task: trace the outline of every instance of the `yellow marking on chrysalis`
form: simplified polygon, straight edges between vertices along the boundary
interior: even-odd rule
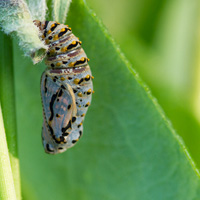
[[[49,34],[53,31],[50,30],[46,33]]]
[[[85,59],[84,57],[83,57],[79,60],[83,62]]]
[[[88,57],[87,59],[88,63],[90,60]]]
[[[72,41],[72,43],[70,44],[75,45],[76,43],[76,41]]]
[[[74,78],[74,83],[77,84],[78,84],[80,80],[76,78],[75,80]]]
[[[55,52],[55,50],[53,49],[49,51],[51,53],[49,54],[54,54]]]
[[[90,102],[89,102],[84,106],[89,106],[90,104]]]
[[[58,35],[54,35],[53,41],[54,40],[58,40]]]
[[[77,106],[80,107],[81,107],[81,105]]]
[[[79,40],[79,37],[76,38]]]
[[[86,92],[91,93],[93,91],[90,89]]]
[[[54,24],[52,24],[51,27],[52,28],[56,25]]]
[[[60,80],[63,81],[66,79],[63,77],[61,77]]]
[[[93,93],[95,93],[94,89],[92,92]]]
[[[58,62],[57,61],[56,66],[61,66],[61,64],[62,63]]]
[[[49,44],[49,40],[48,39],[44,41],[46,42],[44,43]]]
[[[70,62],[72,63],[68,63],[70,64],[67,66],[72,67],[74,66],[74,62]]]
[[[79,41],[80,46],[82,43],[82,41]]]
[[[92,79],[94,79],[94,76],[91,76]]]
[[[83,124],[82,121],[79,125],[81,126]]]
[[[86,77],[84,78],[89,79],[90,77],[90,75],[86,75]]]
[[[68,28],[71,32],[71,28],[69,27]]]
[[[83,96],[81,92],[80,91],[77,95],[80,97],[82,97]]]
[[[42,35],[42,39],[46,38],[44,37],[46,36]]]
[[[64,47],[60,50],[63,52],[67,51],[67,47]]]
[[[82,117],[86,116],[85,115],[84,112],[81,116]]]
[[[66,31],[65,30],[65,28],[63,28],[59,31],[62,32]]]
[[[56,141],[60,142],[60,138],[56,138]]]

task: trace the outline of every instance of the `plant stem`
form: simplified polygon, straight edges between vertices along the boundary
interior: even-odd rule
[[[1,106],[0,108],[0,139],[1,143],[0,148],[0,175],[1,179],[0,184],[0,199],[4,200],[11,199],[13,200],[17,199],[16,196],[15,188],[14,183],[12,172],[11,165],[9,157],[8,149],[7,145],[6,138],[3,121]]]
[[[10,163],[12,171],[15,188],[17,199],[20,199],[21,195],[20,188],[20,183],[19,162],[18,155],[17,142],[17,138],[16,117],[15,100],[14,83],[13,64],[12,43],[11,39],[7,36],[1,32],[0,35],[0,42],[1,46],[0,53],[0,99],[5,130],[10,160]]]

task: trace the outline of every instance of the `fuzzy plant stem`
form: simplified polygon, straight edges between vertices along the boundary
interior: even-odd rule
[[[36,20],[45,21],[47,7],[46,2],[46,0],[26,0],[27,3],[31,14],[33,20]]]
[[[0,0],[0,25],[3,31],[7,34],[11,34],[19,40],[19,44],[22,49],[23,50],[25,55],[30,56],[30,54],[32,58],[34,63],[36,63],[42,60],[45,55],[47,50],[47,46],[39,39],[38,34],[39,36],[39,31],[37,27],[33,24],[33,20],[31,16],[31,14],[26,3],[22,0]]]

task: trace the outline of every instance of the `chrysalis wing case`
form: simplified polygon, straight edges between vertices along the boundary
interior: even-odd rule
[[[54,154],[61,153],[73,146],[74,146],[81,136],[83,132],[83,121],[88,108],[91,102],[91,96],[93,92],[92,76],[88,62],[89,60],[81,46],[81,42],[72,32],[68,26],[51,21],[47,21],[41,22],[35,19],[34,23],[40,29],[40,37],[49,47],[46,59],[47,68],[42,75],[41,80],[41,92],[43,108],[43,114],[44,120],[43,124],[42,137],[43,145],[46,153]]]

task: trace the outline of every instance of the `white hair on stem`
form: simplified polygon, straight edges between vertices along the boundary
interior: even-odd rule
[[[32,19],[36,20],[45,21],[47,7],[46,2],[45,0],[26,0],[30,11],[31,13]]]
[[[39,31],[37,27],[33,24],[33,20],[31,16],[31,14],[26,3],[22,0],[0,0],[0,25],[2,29],[6,34],[11,34],[11,32],[13,36],[18,38],[20,47],[23,49],[24,53],[26,56],[28,55],[32,57],[34,63],[36,63],[40,61],[45,55],[47,48],[47,46],[39,39],[38,34],[39,36]]]

